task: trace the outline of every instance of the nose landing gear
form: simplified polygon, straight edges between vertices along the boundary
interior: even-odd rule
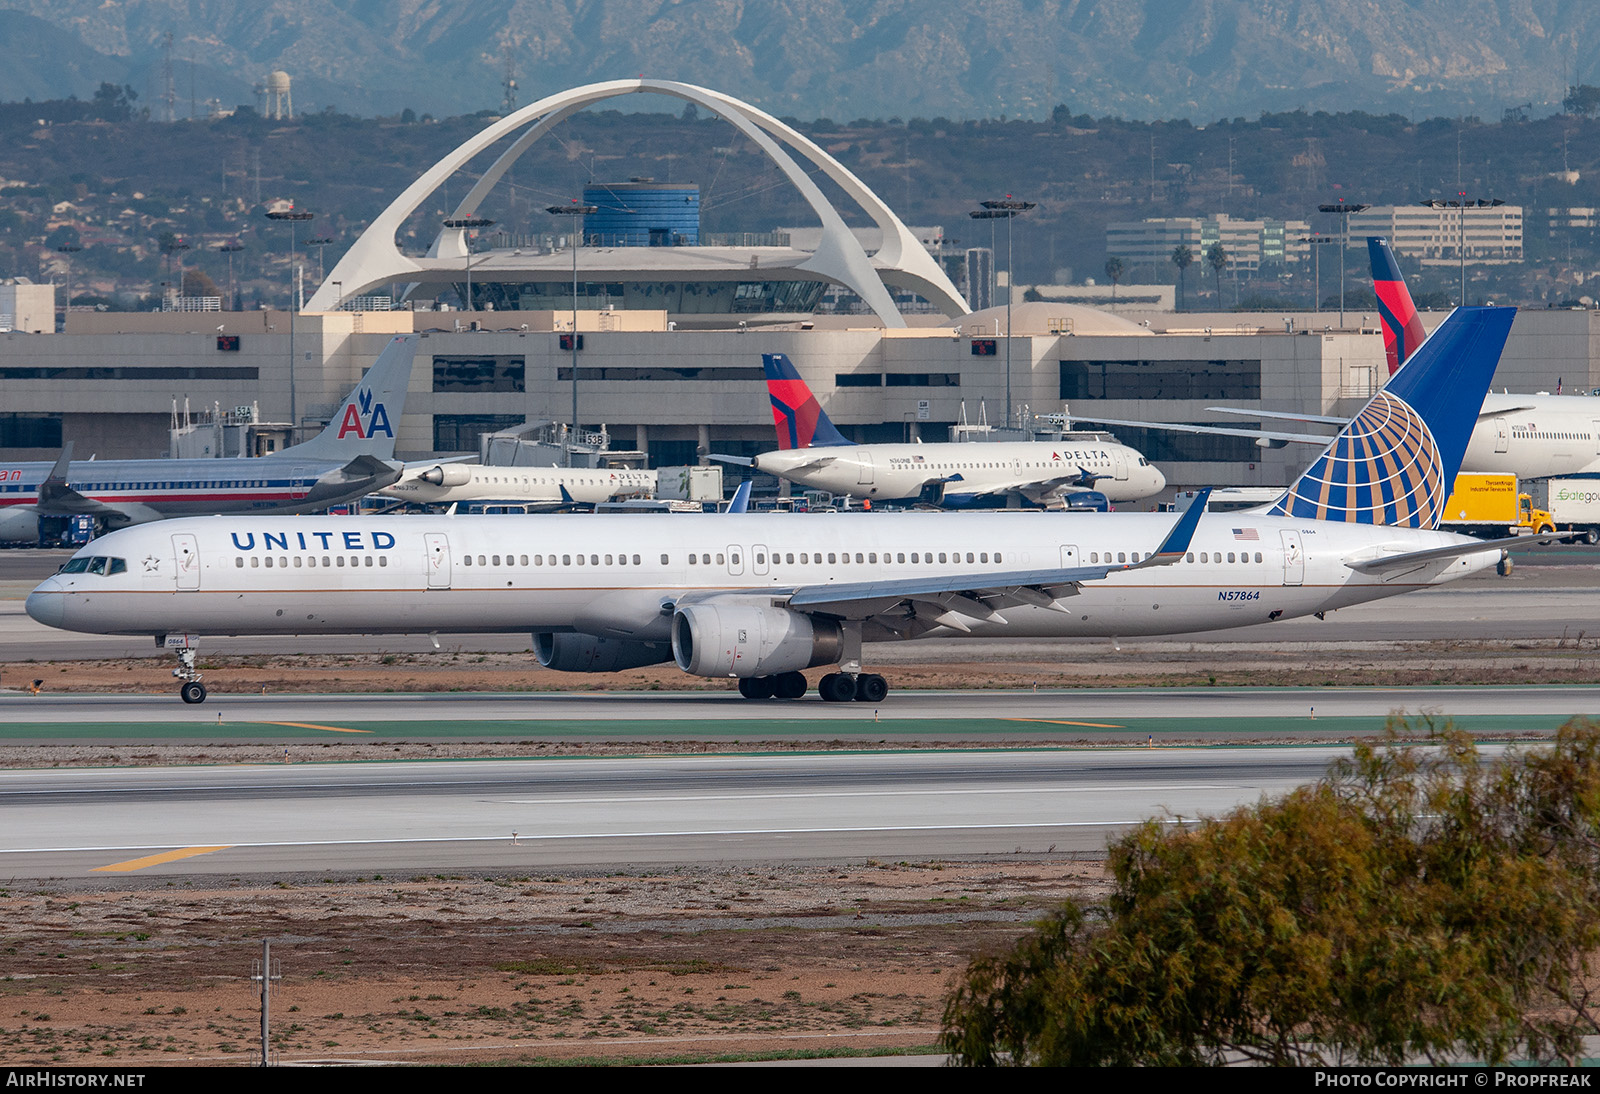
[[[201,681],[201,674],[195,667],[196,652],[192,647],[177,650],[180,666],[173,670],[173,676],[181,681],[180,688],[180,696],[183,702],[191,705],[203,703],[207,696],[207,690]]]

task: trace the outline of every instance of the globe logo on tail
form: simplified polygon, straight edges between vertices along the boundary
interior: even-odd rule
[[[1419,414],[1409,404],[1387,391],[1381,391],[1310,467],[1271,510],[1276,515],[1415,528],[1436,528],[1449,493],[1438,444]]]

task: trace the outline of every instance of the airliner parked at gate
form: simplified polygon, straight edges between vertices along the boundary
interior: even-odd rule
[[[1138,636],[1242,626],[1319,613],[1449,581],[1496,564],[1501,545],[1435,530],[1468,435],[1510,326],[1511,309],[1460,309],[1266,513],[1206,514],[1198,503],[1181,515],[996,513],[970,517],[938,513],[723,516],[666,520],[654,516],[554,517],[530,525],[491,517],[327,518],[212,518],[123,530],[90,544],[27,598],[28,614],[49,626],[94,633],[148,635],[179,652],[184,701],[206,698],[193,661],[202,635],[475,632],[532,632],[539,662],[563,671],[606,671],[673,661],[687,674],[737,679],[745,697],[800,697],[808,686],[801,669],[836,664],[818,687],[824,699],[881,701],[889,686],[882,676],[862,672],[863,643],[926,636]]]
[[[0,543],[37,543],[50,527],[63,528],[72,516],[91,516],[102,531],[179,516],[247,512],[306,512],[353,500],[397,480],[403,469],[391,462],[418,339],[416,335],[395,336],[319,436],[270,456],[238,458],[70,461],[70,447],[57,462],[0,463]]]
[[[715,459],[742,464],[811,488],[875,501],[929,504],[945,508],[1062,507],[1105,509],[1107,502],[1128,502],[1150,497],[1164,489],[1165,477],[1137,451],[1119,443],[1108,433],[1078,433],[1051,442],[853,444],[838,431],[787,356],[764,353],[763,362],[780,451],[763,453],[749,460],[721,455]]]

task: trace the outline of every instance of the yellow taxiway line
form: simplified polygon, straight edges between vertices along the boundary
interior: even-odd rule
[[[253,724],[272,725],[299,728],[306,728],[333,732],[359,734],[372,734],[373,730],[337,727],[316,724],[289,722],[259,722]]]
[[[182,848],[167,852],[95,868],[90,872],[130,872],[186,858],[193,857],[226,849],[233,845],[219,845]]]

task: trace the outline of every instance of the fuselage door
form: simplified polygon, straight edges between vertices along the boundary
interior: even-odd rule
[[[857,450],[859,457],[857,485],[870,485],[874,483],[874,465],[871,453],[864,448]]]
[[[1298,531],[1284,530],[1281,534],[1284,551],[1284,585],[1289,586],[1298,586],[1304,583],[1305,559],[1302,540]]]
[[[177,586],[178,591],[195,591],[199,589],[201,573],[197,539],[194,534],[176,534],[171,537],[174,549]]]
[[[1591,423],[1595,445],[1595,453],[1600,455],[1600,420],[1596,420]]]
[[[451,585],[451,555],[447,535],[440,533],[425,533],[424,537],[427,556],[427,588],[432,589],[449,589]]]
[[[1505,419],[1501,418],[1495,420],[1495,452],[1504,453],[1508,451],[1509,435],[1508,424]]]
[[[1114,466],[1115,481],[1128,481],[1128,467],[1125,450],[1121,448],[1113,448],[1111,452]]]
[[[737,545],[728,545],[726,549],[727,566],[729,575],[742,575],[744,571],[743,548]]]
[[[765,575],[769,572],[770,564],[769,554],[765,545],[757,544],[752,547],[752,573],[756,575]]]
[[[1060,549],[1061,569],[1072,569],[1081,565],[1081,555],[1076,545],[1062,545]]]

